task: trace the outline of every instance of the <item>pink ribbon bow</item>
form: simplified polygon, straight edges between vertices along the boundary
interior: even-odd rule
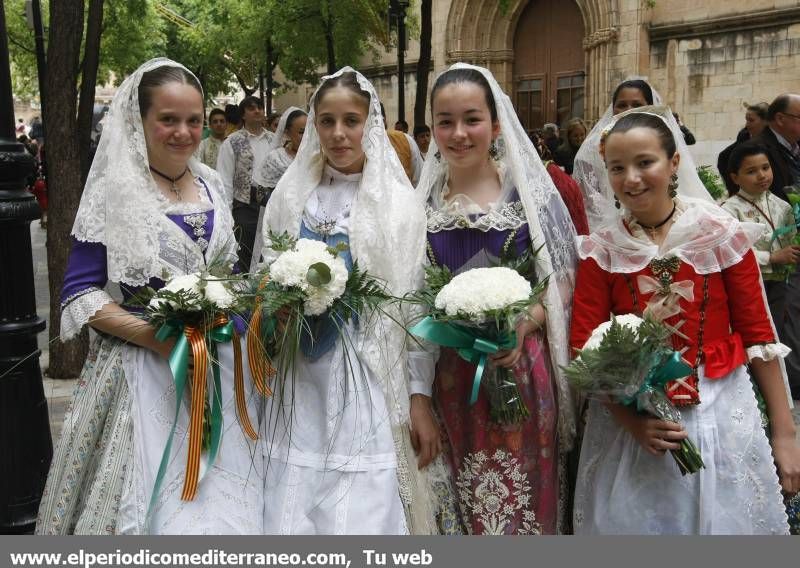
[[[670,284],[668,288],[669,292],[665,293],[664,286],[657,280],[649,276],[643,275],[638,275],[637,282],[641,294],[645,294],[654,293],[652,298],[647,302],[647,306],[644,313],[662,321],[681,312],[679,301],[682,298],[690,302],[694,300],[694,294],[693,292],[694,284],[691,280],[686,280]]]

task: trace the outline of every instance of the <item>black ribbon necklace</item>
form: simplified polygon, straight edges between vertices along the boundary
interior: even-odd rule
[[[655,231],[665,225],[673,217],[676,210],[676,205],[673,201],[673,208],[669,214],[664,220],[657,224],[649,226],[639,221],[640,226],[651,234],[651,236],[655,234]]]
[[[170,190],[174,193],[178,201],[182,200],[180,192],[180,188],[178,188],[177,183],[189,170],[188,165],[181,174],[173,178],[159,171],[150,164],[149,168],[152,172],[169,181],[171,184]]]

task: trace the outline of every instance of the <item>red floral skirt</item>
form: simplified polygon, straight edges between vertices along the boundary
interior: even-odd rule
[[[491,420],[488,400],[483,385],[476,403],[470,407],[469,401],[475,369],[474,365],[460,358],[454,349],[442,348],[434,385],[434,400],[447,437],[447,455],[465,529],[472,534],[556,534],[559,492],[558,482],[557,404],[548,351],[541,335],[526,338],[523,355],[514,370],[514,375],[530,416],[522,424],[500,425]]]

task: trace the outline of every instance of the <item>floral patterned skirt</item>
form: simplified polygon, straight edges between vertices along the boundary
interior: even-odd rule
[[[489,403],[483,387],[475,404],[470,406],[469,401],[475,369],[474,365],[460,358],[453,349],[442,348],[434,386],[434,397],[437,411],[447,436],[446,450],[464,528],[469,534],[556,534],[558,525],[559,497],[559,460],[557,438],[557,402],[546,345],[538,334],[525,340],[523,357],[514,370],[514,375],[530,415],[523,423],[515,425],[501,425],[491,421]]]

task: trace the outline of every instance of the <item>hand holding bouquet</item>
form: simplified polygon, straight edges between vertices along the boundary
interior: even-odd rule
[[[518,319],[528,317],[528,308],[537,303],[546,285],[546,280],[533,287],[525,276],[532,267],[532,251],[510,265],[472,269],[455,276],[445,267],[429,267],[426,271],[426,287],[410,298],[412,302],[425,305],[430,314],[411,329],[411,333],[439,345],[455,348],[462,358],[477,365],[469,404],[475,404],[481,384],[489,399],[491,419],[502,424],[513,424],[521,422],[528,417],[529,413],[512,373],[506,368],[493,366],[487,356],[506,349],[512,349],[517,345],[516,326]]]
[[[665,387],[669,381],[687,376],[692,370],[669,345],[670,330],[660,322],[630,314],[612,318],[595,329],[576,359],[564,368],[567,378],[576,389],[591,395],[609,397],[612,401],[625,406],[636,406],[637,410],[648,413],[662,420],[680,423],[682,415],[666,396]],[[693,473],[704,467],[699,451],[689,438],[680,441],[681,449],[670,451],[682,474]]]

